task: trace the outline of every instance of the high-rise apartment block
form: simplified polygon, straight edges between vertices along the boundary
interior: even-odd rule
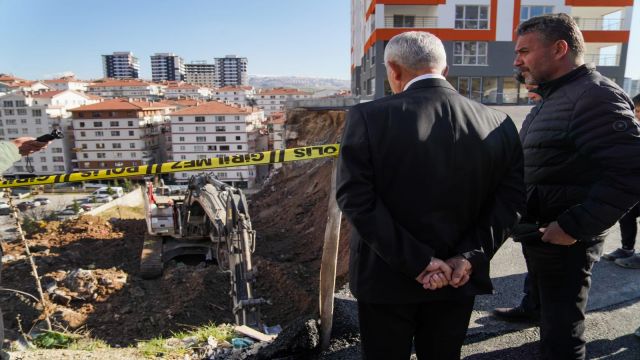
[[[206,86],[212,87],[216,86],[216,64],[209,64],[205,61],[201,61],[194,61],[188,64],[185,64],[185,80],[187,83]]]
[[[149,58],[151,58],[152,82],[173,81],[185,81],[185,65],[182,58],[172,53],[156,53]]]
[[[216,87],[235,86],[241,86],[248,85],[247,66],[247,58],[241,57],[237,57],[234,55],[227,55],[223,58],[215,58],[216,70]]]
[[[108,78],[125,79],[139,78],[139,63],[138,58],[134,57],[131,52],[115,52],[111,55],[102,55],[103,63],[104,77]]]
[[[633,0],[417,0],[351,0],[352,59],[351,63],[352,93],[365,99],[379,98],[390,94],[383,57],[386,44],[394,36],[406,31],[428,31],[439,37],[443,41],[447,54],[449,69],[448,79],[461,94],[477,101],[492,104],[515,104],[527,102],[526,89],[515,81],[513,67],[515,40],[514,31],[520,23],[532,17],[548,13],[567,13],[575,19],[582,32],[586,42],[585,62],[595,64],[600,72],[622,86],[624,77],[631,22]]]

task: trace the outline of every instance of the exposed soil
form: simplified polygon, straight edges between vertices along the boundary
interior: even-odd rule
[[[173,262],[166,267],[162,277],[155,280],[143,280],[138,275],[139,259],[146,227],[143,220],[115,220],[111,222],[99,217],[86,216],[63,223],[50,222],[42,234],[36,234],[28,241],[35,256],[44,286],[50,290],[47,294],[53,305],[51,310],[57,322],[71,329],[86,328],[95,337],[113,345],[129,345],[136,341],[171,335],[175,331],[212,322],[219,323],[233,323],[229,293],[228,275],[219,271],[216,265],[201,263],[196,265]],[[266,325],[286,324],[301,316],[316,316],[318,305],[319,272],[326,218],[332,159],[325,159],[288,164],[271,176],[262,191],[250,198],[250,212],[258,237],[254,262],[259,270],[254,295],[271,300],[273,305],[261,308]],[[287,114],[287,147],[332,143],[337,142],[344,120],[344,112],[317,112],[294,111]],[[37,322],[40,312],[29,298],[2,291],[0,295],[8,339],[17,339],[18,315],[21,327],[26,332]],[[21,243],[4,244],[5,254],[16,258],[4,264],[1,283],[4,287],[36,294],[35,285]],[[347,271],[348,245],[348,226],[343,222],[338,267],[339,287]]]

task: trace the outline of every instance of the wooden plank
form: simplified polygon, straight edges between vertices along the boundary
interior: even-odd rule
[[[260,341],[267,342],[272,340],[278,336],[276,335],[271,335],[265,334],[256,330],[245,325],[240,325],[242,326],[237,326],[233,329],[237,332],[252,338]]]
[[[320,297],[319,301],[321,326],[320,325],[321,349],[324,350],[328,348],[330,344],[333,316],[334,297],[337,261],[338,250],[341,219],[341,212],[338,207],[336,199],[336,178],[337,160],[334,160],[331,177],[331,188],[329,194],[328,213],[325,231],[323,250],[320,273]]]

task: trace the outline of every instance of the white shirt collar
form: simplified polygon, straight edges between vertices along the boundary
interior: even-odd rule
[[[440,74],[424,74],[414,78],[407,83],[404,88],[403,91],[405,91],[414,83],[418,81],[431,78],[435,78],[439,79],[446,80],[446,78]]]

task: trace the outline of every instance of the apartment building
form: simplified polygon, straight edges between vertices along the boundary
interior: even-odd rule
[[[352,50],[351,55],[352,93],[364,99],[374,99],[390,94],[383,57],[385,45],[393,36],[406,31],[428,31],[442,39],[446,50],[449,67],[448,79],[461,94],[475,100],[490,104],[527,104],[526,90],[513,79],[513,63],[515,43],[514,31],[520,23],[532,17],[548,13],[566,13],[574,17],[583,33],[586,43],[586,62],[595,64],[599,71],[622,86],[624,77],[631,22],[633,0],[413,0],[409,1],[387,0],[351,0],[351,12]]]
[[[162,127],[169,118],[167,114],[176,108],[166,103],[129,101],[124,99],[114,99],[94,104],[72,109],[73,133],[75,139],[76,157],[73,161],[74,165],[74,171],[82,171],[117,167],[145,165],[165,161],[166,153],[161,134]]]
[[[152,100],[158,99],[163,93],[166,85],[150,83],[148,82],[136,79],[126,79],[122,80],[118,79],[103,79],[89,84],[87,93],[109,99],[118,98],[126,98]]]
[[[201,61],[195,61],[185,65],[185,80],[187,83],[206,86],[211,87],[216,87],[216,64],[209,64],[203,60]]]
[[[157,53],[149,57],[151,58],[152,82],[173,81],[185,81],[185,67],[184,60],[180,57],[173,53]]]
[[[215,100],[236,104],[242,106],[250,106],[255,105],[255,99],[254,99],[256,92],[254,87],[250,86],[228,86],[215,89],[212,94],[212,99]]]
[[[171,151],[169,155],[173,161],[194,160],[203,160],[208,158],[226,156],[248,154],[256,151],[256,139],[265,116],[263,111],[231,105],[216,101],[211,101],[192,107],[181,109],[170,114],[170,125]],[[213,172],[219,179],[239,188],[254,187],[258,173],[255,165],[217,170]],[[175,181],[182,183],[187,182],[192,173],[187,172],[175,173]]]
[[[60,78],[41,81],[52,90],[71,90],[81,92],[86,92],[88,89],[89,82],[78,80],[73,77],[64,77]]]
[[[216,87],[235,86],[244,86],[248,85],[247,65],[249,61],[244,57],[238,57],[234,55],[227,55],[223,58],[215,58],[216,72]]]
[[[639,94],[640,94],[640,80],[638,79],[624,78],[624,82],[623,87],[624,91],[630,96],[633,97]]]
[[[257,108],[263,109],[266,115],[270,115],[276,112],[281,112],[284,110],[286,101],[291,100],[312,99],[312,93],[302,91],[297,89],[287,88],[274,88],[272,89],[262,89],[257,92],[255,96],[255,100]]]
[[[139,76],[139,70],[140,68],[138,58],[134,56],[132,52],[115,52],[110,55],[102,55],[104,78],[127,79],[137,79]]]
[[[164,90],[164,99],[210,99],[212,95],[212,89],[204,86],[188,84],[189,83],[169,83]]]
[[[45,149],[27,158],[23,158],[6,171],[3,175],[19,177],[32,174],[41,175],[70,172],[72,168],[72,149],[74,145],[71,130],[71,114],[70,110],[85,105],[98,103],[102,99],[70,90],[60,90],[35,93],[28,93],[16,92],[0,97],[0,140],[8,140],[23,136],[36,137],[49,133],[54,129],[60,129],[66,137],[62,139],[54,140],[52,144]]]

